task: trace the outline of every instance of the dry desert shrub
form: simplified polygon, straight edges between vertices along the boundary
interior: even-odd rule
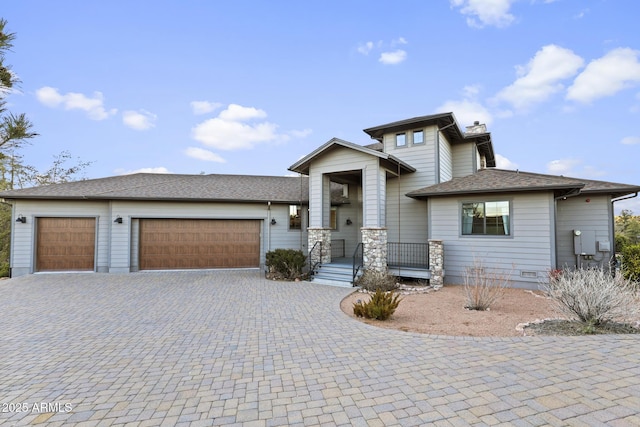
[[[502,297],[504,293],[504,289],[508,286],[510,274],[507,274],[485,268],[483,261],[475,260],[473,265],[465,268],[464,284],[466,301],[465,308],[472,310],[485,311],[489,309],[492,304]]]
[[[583,269],[573,270],[565,269],[559,274],[551,276],[549,282],[542,285],[554,302],[560,313],[572,319],[576,319],[590,326],[597,326],[608,322],[623,321],[637,317],[640,312],[640,306],[638,300],[638,289],[632,281],[626,279],[620,275],[613,276],[601,269]]]

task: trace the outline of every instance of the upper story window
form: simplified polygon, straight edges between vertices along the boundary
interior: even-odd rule
[[[462,235],[480,235],[503,236],[509,236],[511,228],[510,223],[510,201],[488,201],[486,202],[466,202],[462,204]]]
[[[302,226],[301,206],[297,205],[289,205],[289,230],[301,230]]]
[[[413,131],[413,144],[423,144],[424,142],[424,131],[422,130],[415,130],[417,131]]]
[[[406,134],[404,133],[397,133],[396,136],[395,140],[396,142],[396,147],[405,147],[407,142],[406,139]]]

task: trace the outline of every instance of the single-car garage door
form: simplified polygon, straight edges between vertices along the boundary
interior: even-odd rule
[[[221,220],[199,219],[140,219],[139,265],[141,270],[192,269],[258,267],[260,262],[260,236],[261,220]]]
[[[95,218],[37,218],[36,271],[94,271],[95,249]]]

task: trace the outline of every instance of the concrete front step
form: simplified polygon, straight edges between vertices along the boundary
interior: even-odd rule
[[[347,264],[323,264],[318,267],[314,276],[313,281],[318,283],[333,284],[341,283],[343,284],[338,286],[352,286],[353,272],[352,266]]]
[[[349,282],[332,280],[320,278],[316,276],[315,276],[312,281],[313,283],[327,285],[339,287],[345,287],[349,288],[353,285]]]

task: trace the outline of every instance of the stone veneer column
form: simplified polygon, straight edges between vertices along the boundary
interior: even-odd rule
[[[369,227],[361,228],[363,248],[363,258],[364,270],[372,270],[381,272],[385,272],[388,270],[387,259],[387,228]]]
[[[316,243],[317,242],[321,242],[321,249],[318,253],[317,247],[309,256],[311,257],[310,261],[312,265],[318,263],[327,263],[331,262],[331,229],[322,227],[318,228],[314,227],[308,227],[308,247],[310,252]]]
[[[443,287],[444,273],[444,246],[442,240],[428,240],[429,266],[431,273],[430,285],[437,289]]]

